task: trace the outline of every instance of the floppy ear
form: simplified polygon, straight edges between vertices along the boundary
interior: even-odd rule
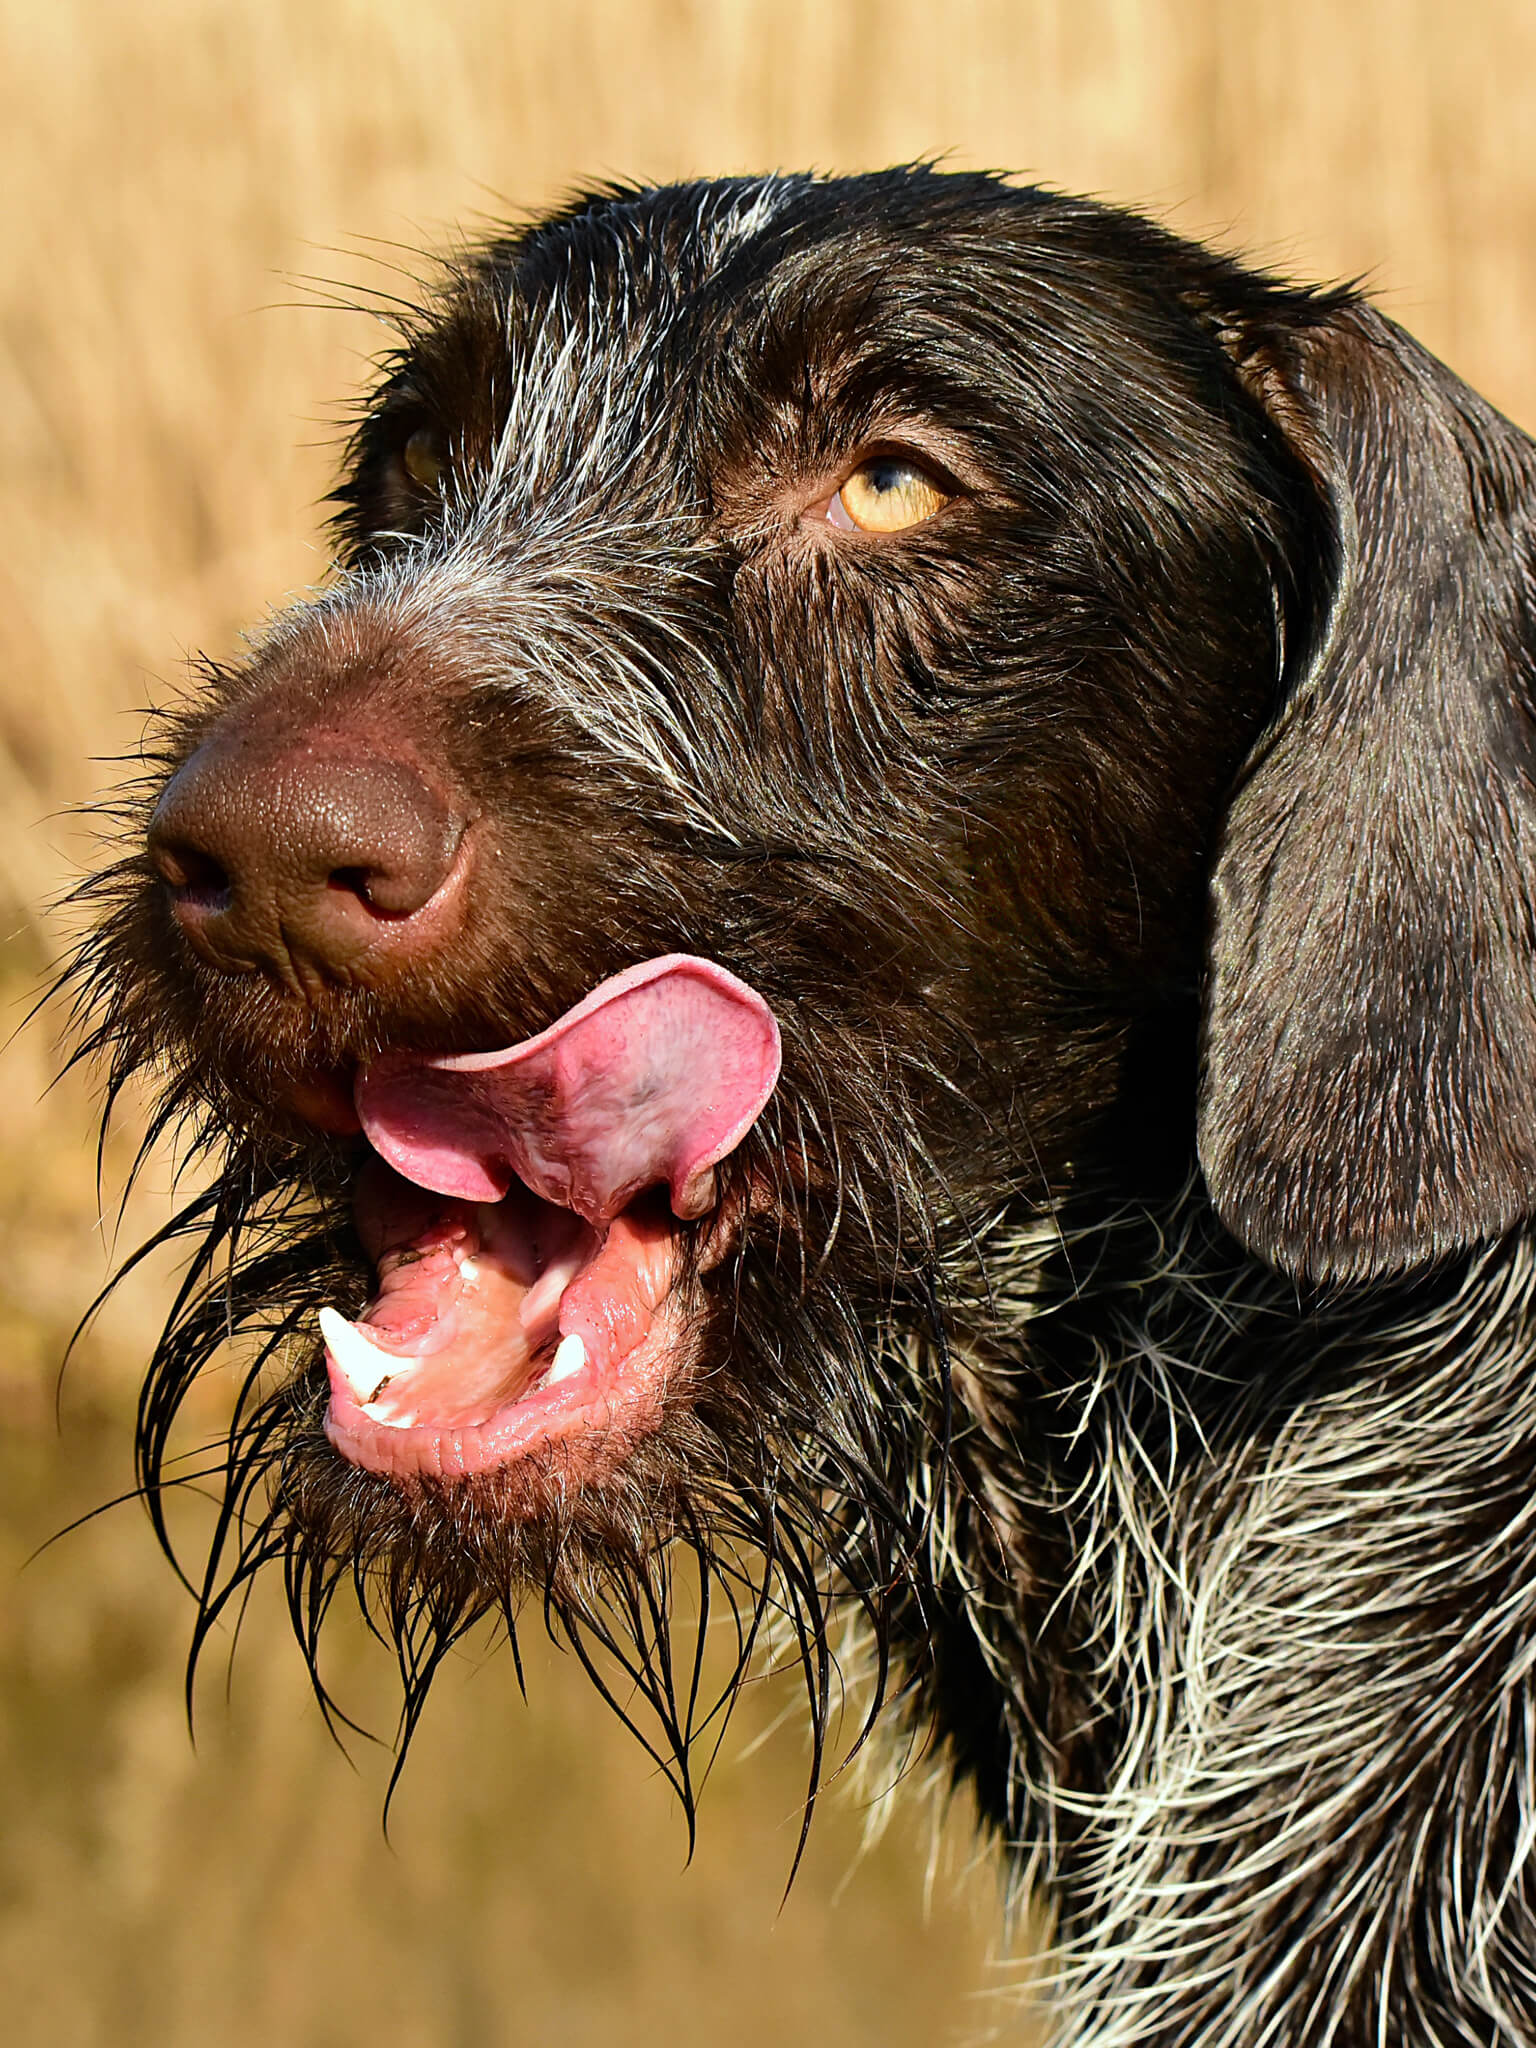
[[[1353,303],[1248,354],[1248,384],[1317,481],[1332,527],[1331,595],[1277,718],[1245,768],[1216,857],[1199,1137],[1201,1165],[1222,1220],[1255,1253],[1302,1278],[1352,1280],[1408,1267],[1499,1234],[1536,1209],[1536,735],[1532,720],[1536,662],[1536,447],[1388,321]]]

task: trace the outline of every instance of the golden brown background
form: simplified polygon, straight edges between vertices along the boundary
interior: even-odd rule
[[[8,1022],[16,1024],[61,935],[42,907],[89,854],[68,814],[138,737],[135,707],[175,684],[187,650],[231,651],[242,623],[325,574],[317,532],[339,401],[357,389],[381,335],[303,279],[394,288],[399,251],[442,244],[457,223],[542,204],[585,176],[878,165],[933,151],[1121,199],[1311,277],[1367,274],[1389,309],[1515,416],[1536,423],[1536,14],[1530,0],[773,0],[0,0],[0,865]],[[6,1050],[0,1078],[0,2028],[16,2047],[303,2048],[830,2042],[912,2048],[978,2036],[1008,2017],[990,1870],[952,1817],[930,1886],[930,1804],[915,1794],[861,1860],[870,1784],[827,1802],[805,1872],[781,1914],[802,1758],[790,1688],[756,1687],[706,1797],[702,1850],[691,1871],[670,1799],[561,1660],[535,1656],[525,1710],[505,1656],[467,1655],[447,1674],[384,1841],[384,1753],[354,1743],[355,1772],[326,1741],[272,1598],[254,1603],[227,1696],[220,1649],[203,1677],[195,1754],[181,1717],[180,1664],[190,1613],[131,1504],[23,1564],[45,1535],[127,1484],[130,1396],[167,1276],[136,1282],[78,1354],[55,1422],[56,1368],[70,1324],[104,1272],[113,1218],[97,1219],[88,1087],[73,1079],[42,1099],[53,1056],[47,1027],[29,1026]],[[372,1727],[388,1732],[392,1697],[382,1660],[343,1625],[336,1670]],[[122,1239],[162,1212],[167,1169],[158,1161]]]

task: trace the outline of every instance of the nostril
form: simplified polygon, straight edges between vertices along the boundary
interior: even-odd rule
[[[230,876],[222,864],[212,856],[194,847],[155,841],[150,850],[152,863],[179,902],[194,908],[221,909],[228,907],[232,892]]]
[[[376,916],[383,918],[406,918],[412,916],[428,902],[451,869],[459,835],[454,834],[454,845],[434,848],[429,859],[405,871],[377,866],[350,865],[333,868],[325,879],[328,890],[353,897]]]
[[[359,866],[344,866],[333,869],[327,877],[327,887],[343,894],[351,894],[369,908],[376,908],[374,892],[374,875],[372,870]]]

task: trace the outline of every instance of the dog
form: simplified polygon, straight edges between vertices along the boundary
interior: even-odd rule
[[[245,1345],[195,1642],[259,1570],[281,1568],[310,1668],[331,1600],[351,1587],[399,1654],[408,1738],[439,1660],[465,1628],[532,1604],[634,1724],[692,1809],[691,1754],[770,1635],[804,1663],[818,1781],[833,1742],[846,1631],[871,1668],[869,1719],[928,1742],[1053,1913],[1060,2038],[1085,2048],[1435,2047],[1536,2041],[1536,450],[1355,291],[1293,288],[1112,207],[921,166],[848,179],[787,176],[598,191],[459,257],[411,316],[355,426],[336,503],[339,573],[159,718],[71,975],[111,1095],[145,1072],[209,1171],[175,1225],[191,1263],[140,1404],[140,1477],[162,1535],[178,1409],[231,1337]],[[735,1676],[712,1701],[679,1615],[732,1617]]]

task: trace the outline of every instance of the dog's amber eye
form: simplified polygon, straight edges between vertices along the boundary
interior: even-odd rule
[[[881,456],[861,464],[833,496],[828,507],[828,521],[842,529],[878,533],[895,533],[928,520],[949,501],[949,497],[925,471],[904,458]]]
[[[417,428],[405,442],[402,459],[405,469],[412,481],[425,490],[434,491],[440,489],[445,465],[442,450],[436,433],[430,428]]]

